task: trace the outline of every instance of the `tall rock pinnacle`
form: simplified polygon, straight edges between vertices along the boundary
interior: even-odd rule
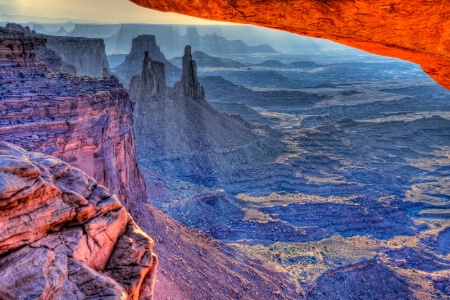
[[[195,62],[192,57],[191,50],[191,46],[187,45],[185,48],[184,55],[182,59],[182,72],[181,81],[176,83],[174,89],[178,95],[183,96],[194,99],[199,101],[205,99],[205,95],[203,87],[200,84],[197,77],[197,67]]]
[[[138,98],[144,99],[149,99],[159,95],[163,95],[166,89],[165,70],[165,65],[161,62],[153,60],[149,57],[149,52],[145,51],[141,75],[133,76],[130,83],[130,92],[131,98],[135,103]],[[133,97],[139,95],[139,98]]]
[[[145,55],[143,65],[143,69],[141,74],[142,84],[142,88],[146,91],[152,95],[156,95],[160,94],[164,92],[166,88],[165,71],[165,67],[164,63],[157,61],[152,60],[149,56],[148,51],[145,51]]]
[[[173,85],[177,81],[180,76],[180,69],[172,64],[167,60],[157,44],[156,39],[154,35],[139,35],[133,39],[131,52],[126,57],[125,61],[120,65],[113,69],[114,74],[118,76],[121,81],[127,85],[131,82],[132,77],[140,74],[142,70],[142,54],[147,51],[153,62],[157,61],[165,64],[165,75],[169,85]]]

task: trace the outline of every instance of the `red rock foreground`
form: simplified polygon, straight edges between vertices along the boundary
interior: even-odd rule
[[[6,142],[0,142],[0,299],[151,299],[157,262],[156,257],[152,252],[153,242],[136,224],[116,196],[110,194],[107,189],[81,171],[53,157],[26,151]]]
[[[374,1],[356,0],[288,0],[284,1],[274,0],[197,0],[193,1],[183,0],[130,0],[138,5],[162,11],[179,13],[207,19],[252,24],[291,32],[308,36],[324,38],[377,54],[399,58],[420,64],[425,72],[444,87],[450,88],[450,6],[446,0],[429,1],[423,0],[378,0]]]
[[[135,153],[135,136],[133,126],[133,105],[127,92],[115,77],[108,76],[101,78],[80,77],[58,72],[50,72],[47,65],[37,58],[53,52],[46,45],[46,38],[25,36],[25,29],[19,25],[10,25],[8,29],[0,27],[0,140],[12,143],[29,150],[55,156],[82,170],[97,180],[99,184],[107,186],[113,194],[117,195],[129,211],[137,210],[140,203],[146,203],[146,190],[144,180],[139,168]],[[53,62],[53,71],[62,64]],[[11,28],[19,30],[11,32]],[[54,52],[54,57],[60,57]]]

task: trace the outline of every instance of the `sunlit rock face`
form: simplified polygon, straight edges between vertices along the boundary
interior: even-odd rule
[[[135,223],[118,198],[82,171],[53,157],[27,151],[8,143],[0,142],[0,299],[99,299],[151,299],[157,261],[156,256],[152,253],[153,241]]]
[[[59,73],[49,73],[46,65],[37,60],[34,45],[34,37],[25,37],[23,33],[2,33],[0,29],[0,140],[13,143],[26,149],[55,156],[81,169],[94,178],[101,184],[106,186],[121,199],[128,209],[134,211],[139,203],[146,203],[146,191],[145,184],[136,159],[133,123],[133,105],[126,91],[116,78],[110,77],[99,79],[85,78]]]
[[[435,80],[444,87],[450,88],[450,7],[446,1],[433,1],[417,0],[409,1],[399,0],[393,1],[379,0],[375,1],[349,0],[342,1],[338,0],[324,1],[309,0],[303,1],[290,0],[286,1],[268,0],[259,1],[243,0],[232,1],[212,0],[187,1],[163,0],[130,0],[138,5],[162,11],[174,12],[209,19],[232,22],[253,24],[310,36],[324,38],[377,54],[399,58],[420,64],[424,70]]]
[[[2,27],[0,27],[0,74],[9,73],[13,73],[17,74],[23,72],[36,73],[46,71],[47,67],[44,63],[37,59],[34,43],[32,38],[26,37],[24,33],[10,30]]]

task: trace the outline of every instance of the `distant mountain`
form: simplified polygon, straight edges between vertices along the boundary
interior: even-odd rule
[[[200,34],[202,35],[215,33],[228,39],[240,39],[248,45],[268,44],[276,50],[280,52],[301,53],[315,53],[324,50],[336,50],[351,49],[343,45],[323,39],[307,37],[296,34],[255,26],[245,25],[233,25],[229,26],[211,25],[205,26],[196,26]]]
[[[271,68],[288,68],[289,66],[284,64],[279,61],[275,60],[267,60],[261,63],[253,65],[256,66]]]
[[[229,25],[225,26],[217,25],[196,25],[195,30],[189,29],[193,26],[187,25],[136,24],[99,24],[84,22],[78,22],[84,24],[75,24],[75,26],[69,34],[72,36],[95,37],[105,38],[108,54],[122,54],[129,53],[131,40],[135,36],[143,34],[150,34],[155,35],[160,47],[167,57],[177,57],[185,44],[192,44],[193,48],[209,54],[224,57],[227,53],[215,53],[208,49],[199,48],[195,41],[200,35],[199,43],[209,38],[216,39],[215,35],[229,41],[239,40],[249,47],[258,47],[251,50],[251,54],[255,51],[265,51],[271,49],[261,49],[258,45],[263,44],[267,45],[279,52],[298,53],[316,53],[323,50],[330,51],[337,50],[341,51],[350,48],[337,43],[317,38],[312,38],[265,28],[247,25]],[[59,24],[45,24],[46,28],[51,31],[56,31],[60,28],[55,29],[50,27]],[[66,23],[61,23],[60,25],[67,29]],[[194,39],[193,41],[188,41],[187,36]],[[49,35],[49,32],[36,31]]]
[[[196,62],[199,68],[249,68],[248,70],[259,67],[261,68],[274,69],[284,69],[307,68],[316,68],[322,66],[322,65],[309,61],[303,61],[293,62],[290,64],[285,64],[277,60],[266,60],[260,63],[256,64],[246,64],[235,60],[213,56],[207,54],[201,51],[196,51],[192,53],[192,55]],[[181,68],[181,57],[174,57],[168,61]]]
[[[134,38],[140,35],[154,35],[163,53],[169,57],[172,57],[168,52],[174,52],[174,51],[170,49],[183,47],[178,39],[179,35],[171,26],[161,25],[139,24],[122,24],[116,33],[104,39],[107,48],[108,54],[125,54],[131,52],[131,43]],[[95,31],[99,33],[99,30]],[[180,51],[176,53],[182,52]]]
[[[184,45],[189,44],[195,49],[215,56],[228,57],[232,55],[241,54],[272,53],[276,52],[270,45],[264,45],[250,46],[240,40],[229,40],[216,34],[199,35],[196,27],[189,27],[185,35],[181,35],[175,26],[136,24],[124,24],[117,33],[109,37],[105,38],[108,54],[121,54],[130,52],[131,40],[138,35],[147,34],[155,35],[157,41],[160,46],[162,52],[168,57],[175,57],[182,53]]]
[[[114,54],[112,55],[108,55],[107,58],[109,64],[111,68],[115,68],[119,65],[123,63],[125,60],[127,55],[125,54]]]
[[[84,37],[101,38],[106,38],[111,36],[115,34],[120,30],[121,26],[120,24],[107,25],[95,24],[75,24],[74,29],[68,33],[68,35],[76,37],[80,36]]]
[[[199,68],[237,68],[244,67],[247,66],[235,60],[229,59],[224,59],[219,57],[211,56],[201,51],[194,51],[192,54],[193,58],[196,62]],[[181,57],[176,57],[171,59],[170,58],[170,62],[179,67],[181,67],[182,59]]]
[[[314,62],[308,61],[296,61],[298,62],[293,62],[291,63],[291,67],[298,68],[314,68],[322,66],[323,65],[318,64]]]
[[[196,27],[189,27],[187,30],[186,35],[184,36],[187,41],[193,48],[210,54],[219,56],[224,57],[228,57],[233,54],[241,54],[264,53],[273,53],[277,52],[269,45],[264,45],[250,46],[246,44],[241,40],[228,40],[225,38],[216,34],[217,33],[202,35],[204,36],[199,35]]]

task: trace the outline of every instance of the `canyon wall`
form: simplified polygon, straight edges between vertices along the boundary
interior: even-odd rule
[[[268,0],[259,1],[243,0],[232,1],[218,0],[181,1],[169,0],[129,0],[135,4],[149,8],[167,12],[174,12],[202,18],[231,22],[251,24],[287,31],[307,36],[324,38],[377,54],[395,57],[420,64],[425,72],[444,87],[450,88],[450,8],[447,1],[441,0],[436,1],[416,0],[411,1],[399,0],[392,1],[382,0],[371,1],[357,0],[336,0],[322,1],[310,0],[302,1],[290,0],[286,1]]]
[[[65,37],[60,37],[38,34],[27,26],[26,27],[13,23],[8,23],[3,30],[7,33],[20,35],[32,38],[33,50],[37,59],[46,64],[49,71],[54,72],[62,72],[77,75],[85,75],[93,77],[101,77],[109,72],[109,66],[106,57],[104,42],[100,39],[79,38]]]
[[[40,37],[35,36],[32,40],[33,46],[30,46],[35,50],[24,49],[24,53],[34,53],[37,59],[45,64],[50,71],[54,72],[58,72],[62,70],[64,64],[60,55],[54,51],[46,47],[47,39]],[[8,23],[3,30],[7,33],[18,35],[20,35],[21,38],[25,36],[30,36],[36,34],[28,26],[24,27],[18,24],[12,23]],[[13,53],[18,53],[17,48]]]
[[[27,151],[8,143],[0,141],[0,299],[91,299],[96,298],[113,299],[148,300],[153,298],[153,288],[156,274],[157,258],[152,252],[153,242],[136,224],[116,196],[110,194],[108,190],[81,171],[53,157]]]
[[[33,40],[32,38],[25,37],[24,33],[20,32],[11,31],[0,26],[0,74],[11,73],[20,73],[20,71],[34,73],[45,71],[47,70],[47,66],[36,58],[36,53]]]
[[[58,53],[64,61],[74,66],[77,70],[76,75],[81,76],[85,75],[92,77],[103,77],[105,72],[109,73],[109,65],[106,57],[105,42],[101,39],[74,37],[43,36],[47,39],[47,47]]]
[[[83,78],[61,73],[48,73],[45,65],[37,60],[34,51],[33,38],[20,36],[16,38],[0,38],[0,61],[7,61],[7,68],[0,68],[2,75],[0,82],[0,137],[2,141],[12,142],[28,150],[38,151],[55,156],[81,169],[94,178],[101,184],[110,188],[113,193],[117,194],[131,212],[136,209],[137,203],[146,202],[146,193],[145,184],[136,159],[133,123],[133,106],[127,92],[114,76],[101,79]]]

